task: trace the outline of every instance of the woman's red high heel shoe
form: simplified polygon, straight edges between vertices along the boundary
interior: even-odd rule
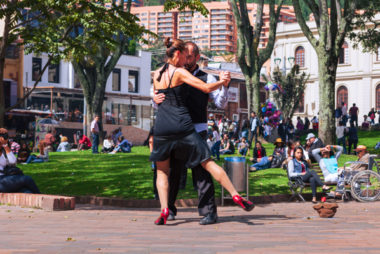
[[[240,196],[239,195],[235,195],[234,197],[233,195],[233,201],[237,204],[241,206],[245,211],[250,211],[255,207],[253,203],[249,201],[244,199]]]
[[[167,208],[163,209],[160,216],[155,222],[156,225],[165,225],[168,217],[169,215],[169,210],[170,209]]]

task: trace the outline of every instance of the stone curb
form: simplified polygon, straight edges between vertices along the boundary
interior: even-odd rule
[[[91,196],[76,196],[75,200],[77,204],[89,204],[99,206],[110,206],[130,208],[160,208],[159,200],[130,200],[118,198],[111,198]],[[279,194],[281,195],[261,196],[255,196],[248,198],[256,204],[264,204],[284,202],[289,202],[290,194]],[[198,199],[181,199],[176,201],[176,206],[185,208],[190,207],[196,207],[198,204]],[[233,205],[233,202],[231,198],[227,198],[223,201],[225,205]],[[311,200],[311,194],[303,194],[303,197],[307,200]],[[219,207],[221,204],[221,199],[217,197],[216,202]],[[290,202],[296,202],[295,200]]]
[[[0,203],[18,206],[34,208],[40,208],[46,210],[54,211],[59,210],[75,210],[75,198],[73,197],[61,196],[41,194],[19,193],[0,193]]]

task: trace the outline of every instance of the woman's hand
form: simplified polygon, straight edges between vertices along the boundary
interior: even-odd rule
[[[226,71],[222,71],[219,76],[221,81],[223,81],[224,82],[223,86],[227,87],[231,80],[230,72]]]
[[[0,144],[1,146],[6,145],[7,145],[8,141],[6,140],[2,137],[0,137]]]

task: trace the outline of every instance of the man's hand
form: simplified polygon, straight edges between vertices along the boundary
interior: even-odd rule
[[[153,100],[157,105],[162,103],[165,99],[165,94],[163,93],[158,93],[157,89],[156,91],[155,89],[155,95],[153,96]]]
[[[227,87],[231,80],[230,72],[226,71],[222,71],[220,74],[220,80],[223,81],[224,81],[224,82],[223,86]]]

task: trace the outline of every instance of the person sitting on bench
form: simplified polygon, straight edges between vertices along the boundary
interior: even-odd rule
[[[312,201],[313,203],[317,203],[316,196],[316,188],[317,186],[321,186],[324,191],[331,189],[323,183],[315,171],[309,169],[308,164],[303,158],[303,151],[302,147],[297,147],[294,152],[294,154],[293,159],[289,161],[288,165],[288,169],[289,177],[293,180],[300,180],[305,183],[309,182],[312,190]]]
[[[338,179],[338,159],[342,153],[343,151],[343,147],[335,145],[327,145],[326,147],[322,148],[317,148],[312,151],[312,153],[317,162],[318,162],[323,174],[326,183],[327,182],[331,182],[336,183]],[[337,151],[334,156],[334,151],[331,149],[336,149]]]

